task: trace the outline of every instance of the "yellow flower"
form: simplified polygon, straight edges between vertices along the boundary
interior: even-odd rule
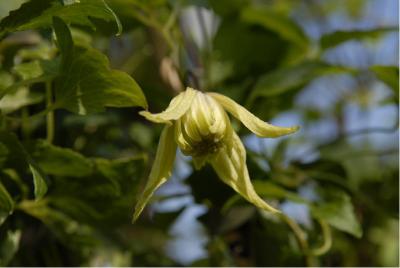
[[[271,125],[259,119],[244,108],[229,98],[220,94],[211,92],[203,93],[188,87],[185,91],[173,98],[166,110],[155,115],[147,111],[139,112],[142,116],[153,122],[166,124],[161,135],[154,163],[146,186],[135,208],[133,220],[136,220],[156,189],[166,182],[171,174],[177,147],[185,154],[192,157],[195,168],[200,169],[205,163],[210,163],[221,180],[254,205],[271,212],[278,212],[278,210],[272,207],[259,197],[252,186],[246,164],[246,151],[240,139],[231,126],[227,111],[239,120],[250,130],[258,136],[274,138],[292,133],[298,130],[298,127],[279,127]]]

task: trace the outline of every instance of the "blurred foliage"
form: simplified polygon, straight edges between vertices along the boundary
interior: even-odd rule
[[[317,39],[305,31],[301,21],[311,18],[323,25],[330,15],[338,11],[356,19],[362,16],[368,1],[216,0],[16,0],[0,2],[0,249],[0,266],[311,266],[399,266],[398,215],[399,210],[398,151],[395,140],[390,148],[381,148],[365,140],[360,144],[350,142],[352,138],[373,132],[396,133],[398,126],[350,131],[345,127],[345,110],[348,104],[360,105],[360,110],[390,106],[398,109],[399,67],[373,63],[363,68],[328,60],[327,54],[351,42],[366,43],[371,46],[399,29],[391,25],[377,25],[373,28],[324,31]],[[187,204],[171,212],[149,207],[137,223],[131,224],[131,217],[138,194],[143,188],[158,142],[161,127],[147,123],[136,113],[149,105],[151,111],[161,111],[183,85],[227,94],[266,121],[287,112],[295,112],[302,120],[302,132],[278,141],[275,147],[248,146],[248,168],[257,192],[272,204],[289,213],[274,217],[250,205],[219,180],[210,167],[188,173],[182,183],[192,190],[182,195],[192,197],[195,204],[201,204],[206,211],[196,219],[204,231],[204,256],[183,262],[167,248],[174,236],[170,230],[185,213]],[[352,79],[351,92],[343,95],[325,110],[298,105],[296,99],[314,82],[328,77]],[[333,120],[337,130],[320,141],[314,141],[312,126],[319,122]],[[376,103],[372,91],[375,84],[382,85],[386,93],[384,100]],[[180,194],[156,195],[155,204],[176,199]],[[307,148],[311,141],[312,149],[294,158],[293,147],[303,145]],[[243,138],[249,132],[234,124]]]

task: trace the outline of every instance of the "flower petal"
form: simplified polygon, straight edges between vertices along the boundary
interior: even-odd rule
[[[272,138],[290,134],[297,131],[299,128],[298,126],[288,127],[280,127],[269,124],[261,120],[246,109],[231,99],[223,95],[212,92],[206,93],[211,96],[216,100],[230,113],[244,124],[247,128],[260,137],[267,137]]]
[[[216,172],[220,179],[231,187],[244,198],[258,207],[274,213],[279,213],[280,211],[267,204],[255,191],[249,177],[249,175],[246,164],[246,151],[240,139],[234,131],[232,137],[233,142],[230,148],[227,146],[219,152],[211,162],[211,164]]]
[[[194,89],[188,87],[184,92],[182,92],[172,99],[167,109],[160,113],[154,114],[147,111],[138,112],[147,119],[156,123],[160,123],[173,124],[169,121],[179,119],[190,107],[197,93]]]
[[[147,203],[150,199],[156,189],[166,182],[170,175],[172,170],[175,158],[177,146],[174,140],[174,127],[166,125],[163,129],[158,146],[156,155],[150,175],[144,190],[138,202],[135,207],[135,211],[133,217],[133,222],[137,219]]]

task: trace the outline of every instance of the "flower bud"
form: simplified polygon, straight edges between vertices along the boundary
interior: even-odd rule
[[[215,153],[220,149],[231,128],[228,116],[219,103],[218,103],[211,97],[199,91],[197,91],[191,106],[185,114],[176,122],[175,133],[176,142],[184,154],[196,157],[204,156]]]

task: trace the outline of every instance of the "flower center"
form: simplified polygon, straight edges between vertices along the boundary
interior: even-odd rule
[[[178,145],[184,154],[189,155],[194,157],[207,155],[216,153],[222,146],[229,130],[230,130],[230,123],[227,115],[221,106],[211,97],[203,93],[198,91],[196,96],[193,101],[192,105],[186,113],[176,122],[175,129],[175,138]]]

